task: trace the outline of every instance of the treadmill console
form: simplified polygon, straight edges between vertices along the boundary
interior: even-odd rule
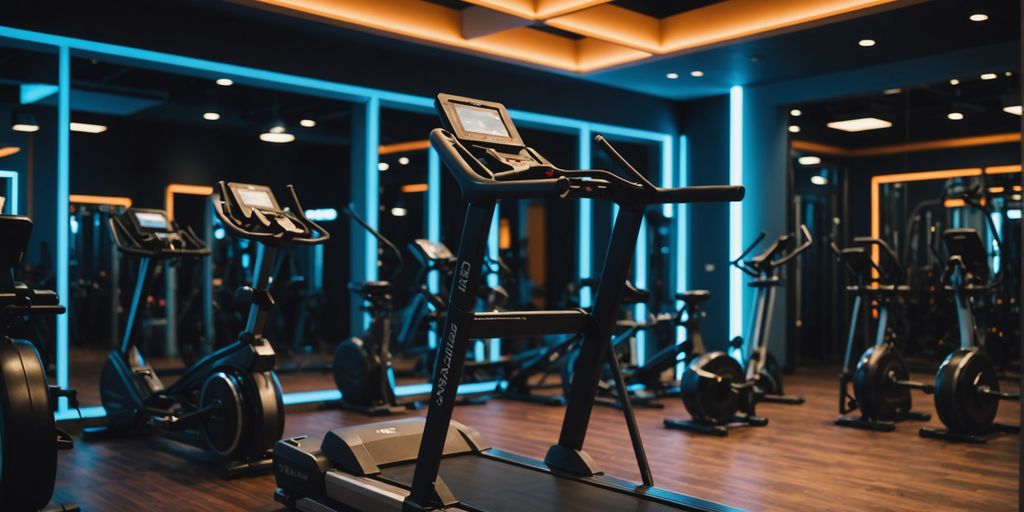
[[[973,275],[975,279],[987,279],[989,272],[988,256],[978,231],[971,228],[959,228],[957,229],[948,229],[943,232],[943,238],[949,257],[958,256],[963,264],[966,271]]]
[[[294,234],[308,234],[309,230],[299,221],[293,218],[291,212],[281,208],[272,191],[268,186],[232,182],[227,184],[236,204],[241,210],[242,217],[250,221],[254,221],[266,228],[272,228]]]
[[[132,208],[127,211],[127,217],[135,232],[141,235],[143,239],[151,237],[166,243],[173,243],[181,241],[181,236],[172,226],[165,211],[161,210],[151,209]]]
[[[507,110],[502,104],[446,94],[437,95],[435,106],[440,115],[443,126],[475,153],[475,157],[485,160],[488,168],[496,170],[494,178],[499,180],[511,174],[516,174],[519,179],[526,177],[520,173],[532,171],[539,178],[549,178],[554,176],[551,163],[533,149],[526,146],[513,123]]]

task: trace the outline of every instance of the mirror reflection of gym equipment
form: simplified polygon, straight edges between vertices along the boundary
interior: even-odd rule
[[[112,4],[18,5],[0,24],[0,261],[0,511],[162,509],[339,511],[346,510],[1010,510],[1021,507],[1022,205],[1021,22],[1019,1],[870,0],[828,2],[573,0],[474,0],[175,2],[128,10]]]

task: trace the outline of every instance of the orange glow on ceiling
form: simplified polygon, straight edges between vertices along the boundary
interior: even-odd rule
[[[469,38],[463,36],[464,23],[476,23],[461,10],[421,0],[234,0],[239,2],[288,15],[306,17],[351,28],[486,54],[491,56],[569,72],[586,73],[644,60],[654,56],[685,52],[850,18],[922,1],[918,0],[728,0],[663,18],[657,18],[611,4],[609,0],[466,0],[476,8],[484,8],[535,23],[541,23],[582,36],[576,39],[524,26],[514,26],[481,36]]]
[[[212,195],[214,191],[213,187],[202,185],[195,185],[172,183],[167,186],[165,190],[165,208],[168,218],[174,220],[174,196],[177,194],[189,195],[208,196]]]
[[[1022,140],[1021,131],[1004,133],[915,142],[855,149],[851,149],[803,140],[792,140],[791,148],[807,152],[846,157],[863,157],[929,151],[933,150],[991,145],[1018,142]]]

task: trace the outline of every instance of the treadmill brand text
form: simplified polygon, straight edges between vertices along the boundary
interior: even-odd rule
[[[469,279],[471,266],[469,262],[463,261],[460,267],[457,285],[460,291],[465,292],[467,291],[468,281]]]
[[[436,392],[435,403],[439,406],[444,405],[444,395],[447,385],[454,352],[454,345],[458,328],[457,324],[453,322],[451,328],[445,341],[444,352],[442,355],[441,363],[435,388]]]

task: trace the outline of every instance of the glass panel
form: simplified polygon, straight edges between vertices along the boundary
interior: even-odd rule
[[[239,287],[251,284],[256,255],[255,246],[227,234],[213,217],[208,194],[218,180],[266,184],[273,188],[281,201],[287,184],[293,184],[304,208],[315,212],[333,238],[323,247],[289,247],[281,252],[271,290],[276,302],[263,334],[273,342],[284,392],[335,387],[325,373],[332,359],[334,347],[348,330],[347,305],[348,244],[345,223],[335,220],[348,200],[351,104],[244,85],[145,69],[93,59],[73,58],[72,63],[72,112],[71,161],[72,225],[79,228],[72,236],[71,365],[84,405],[98,405],[98,378],[106,353],[120,342],[136,279],[138,259],[121,255],[112,245],[106,219],[121,212],[129,200],[132,206],[167,209],[181,226],[191,227],[213,249],[211,257],[158,264],[144,309],[137,345],[166,385],[175,380],[188,363],[235,340],[248,315],[248,305],[235,294]],[[173,183],[197,186],[168,189]]]

